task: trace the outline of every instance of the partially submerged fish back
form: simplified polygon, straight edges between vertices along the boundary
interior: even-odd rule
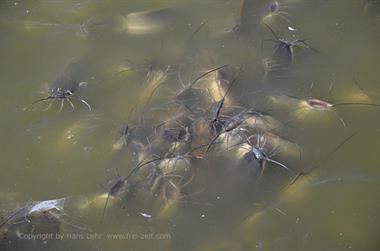
[[[90,70],[90,64],[82,59],[78,60],[74,59],[66,65],[62,71],[50,85],[48,91],[53,92],[59,88],[63,90],[67,90],[73,92],[77,91],[80,87],[84,87],[85,82],[88,77]]]

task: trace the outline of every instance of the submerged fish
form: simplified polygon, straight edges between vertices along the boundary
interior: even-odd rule
[[[87,86],[86,78],[88,78],[89,70],[89,63],[85,62],[82,60],[78,60],[70,63],[65,66],[63,70],[47,87],[46,93],[46,97],[37,100],[33,102],[22,110],[26,111],[35,105],[44,102],[50,102],[43,111],[48,111],[57,100],[61,101],[60,105],[59,112],[62,111],[65,102],[66,100],[74,111],[75,107],[71,99],[74,98],[78,100],[84,104],[91,112],[92,110],[90,104],[84,99],[78,96],[77,94],[79,90]]]
[[[15,210],[15,211],[4,217],[4,220],[1,222],[0,227],[1,227],[7,224],[20,220],[25,220],[25,218],[33,214],[34,213],[36,214],[48,212],[48,211],[53,210],[64,212],[63,211],[64,204],[66,199],[65,198],[61,198],[61,199],[42,201],[33,202],[29,203],[22,207]]]
[[[380,1],[378,0],[365,0],[364,3],[364,11],[365,11],[371,14],[378,15],[379,15],[380,9]]]
[[[0,228],[0,243],[5,240],[7,242],[19,239],[19,236],[23,234],[55,234],[60,232],[62,220],[61,218],[64,214],[64,205],[67,198],[60,198],[60,199],[32,202],[9,213],[1,219]]]
[[[287,17],[289,14],[282,10],[282,5],[279,1],[257,0],[243,0],[241,6],[240,15],[240,19],[237,25],[233,29],[233,31],[238,32],[240,35],[245,36],[257,35],[259,30],[264,23],[272,22],[274,17],[278,17],[285,21],[289,24],[290,22]]]
[[[264,7],[265,6],[267,1],[265,0],[243,0],[242,3],[240,13],[240,19],[238,23],[235,27],[234,30],[240,34],[243,35],[249,35],[255,33],[260,23],[261,11]]]
[[[126,32],[130,34],[140,34],[138,35],[147,34],[151,34],[158,33],[166,29],[169,25],[173,23],[177,14],[174,7],[169,7],[169,8],[154,10],[135,12],[131,13],[126,16],[119,17],[117,31],[122,32]]]

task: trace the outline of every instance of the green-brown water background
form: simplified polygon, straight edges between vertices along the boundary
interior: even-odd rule
[[[179,69],[185,78],[207,69],[197,68],[198,60],[213,61],[209,68],[227,63],[243,65],[246,73],[234,92],[237,98],[251,105],[260,103],[260,98],[246,94],[260,89],[282,91],[304,97],[317,97],[338,102],[350,102],[350,93],[360,92],[353,80],[357,80],[375,103],[380,103],[379,95],[380,21],[376,14],[364,9],[362,0],[314,0],[283,1],[292,26],[299,30],[296,34],[300,37],[310,37],[309,43],[320,52],[300,59],[293,68],[294,73],[289,78],[279,78],[267,83],[259,82],[261,72],[256,69],[259,58],[270,53],[273,45],[264,41],[262,48],[257,43],[272,37],[266,28],[261,27],[258,36],[249,41],[230,35],[217,35],[232,26],[239,16],[241,0],[183,1],[180,12],[170,30],[158,34],[136,35],[113,31],[112,18],[133,12],[179,5],[178,1],[119,0],[57,1],[5,1],[0,1],[0,81],[1,85],[0,100],[1,121],[0,176],[0,209],[8,209],[31,200],[44,200],[65,197],[92,196],[117,175],[113,170],[117,167],[125,175],[135,164],[128,157],[118,158],[111,146],[119,128],[128,120],[132,108],[140,101],[135,99],[144,88],[144,74],[131,73],[113,79],[104,75],[125,59],[141,64],[149,59]],[[73,240],[57,241],[45,250],[208,250],[267,250],[347,250],[374,251],[380,249],[380,201],[379,197],[380,131],[380,108],[347,106],[336,109],[348,124],[346,129],[333,117],[327,121],[309,120],[305,122],[293,121],[281,132],[302,147],[304,154],[302,164],[310,166],[323,162],[319,184],[307,190],[301,199],[282,203],[277,202],[272,190],[280,190],[270,181],[258,191],[256,186],[240,189],[238,181],[231,181],[231,175],[224,171],[232,163],[214,158],[201,164],[200,185],[194,189],[202,192],[191,199],[198,203],[181,203],[171,218],[164,222],[148,221],[135,212],[128,212],[128,205],[118,206],[109,210],[105,222],[100,224],[101,210],[91,214],[72,219],[98,233],[170,233],[170,240],[106,240]],[[20,109],[39,97],[44,83],[51,81],[71,59],[86,56],[94,65],[92,79],[83,94],[94,109],[91,113],[77,101],[74,113],[66,104],[61,114],[56,107],[47,112],[29,111],[25,112]],[[244,231],[241,223],[248,213],[271,204],[275,205]],[[104,25],[94,26],[86,37],[81,34],[77,25],[90,17],[100,20],[111,20]],[[293,33],[286,29],[287,23],[277,18],[272,25],[279,34],[290,37]],[[324,163],[327,154],[353,132],[359,133]],[[276,116],[285,122],[292,117],[292,113],[280,112]],[[203,22],[205,26],[187,43],[192,34]],[[78,130],[67,131],[75,124],[83,126]],[[170,95],[163,90],[158,96]]]

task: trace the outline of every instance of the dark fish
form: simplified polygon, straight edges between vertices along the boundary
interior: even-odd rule
[[[63,222],[61,218],[64,214],[64,205],[67,198],[61,198],[61,199],[42,201],[31,202],[11,212],[2,218],[0,224],[0,247],[6,240],[8,245],[13,241],[20,240],[20,234],[54,234],[59,233]],[[35,239],[38,241],[43,239]]]
[[[87,86],[87,83],[83,81],[87,73],[88,69],[88,64],[83,61],[75,61],[75,62],[68,64],[64,69],[58,76],[48,87],[47,93],[47,97],[39,99],[35,101],[23,109],[27,110],[36,104],[45,101],[51,100],[52,102],[47,106],[46,110],[50,109],[55,100],[61,100],[61,105],[59,111],[61,111],[66,100],[71,106],[73,111],[76,108],[70,98],[74,98],[74,97],[80,101],[91,111],[91,107],[87,101],[75,95],[81,87]]]
[[[234,28],[233,30],[237,32],[239,34],[243,36],[248,36],[253,34],[257,31],[260,24],[261,13],[263,9],[266,5],[267,4],[267,0],[243,0],[242,3],[240,13],[240,19],[238,23]]]
[[[365,0],[364,3],[364,10],[369,13],[373,15],[379,15],[380,13],[380,0]]]

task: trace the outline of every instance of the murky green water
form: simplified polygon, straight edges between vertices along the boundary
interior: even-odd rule
[[[279,0],[279,11],[265,17],[263,10],[270,1],[246,0],[243,11],[241,0],[191,1],[86,0],[14,1],[0,1],[0,59],[1,106],[0,208],[3,222],[15,210],[30,202],[66,198],[63,214],[58,217],[60,229],[44,237],[39,234],[41,225],[33,225],[33,218],[21,217],[21,222],[2,223],[0,250],[274,250],[378,250],[380,243],[378,232],[380,227],[379,168],[380,107],[364,104],[380,104],[379,79],[380,10],[376,1],[342,0]],[[245,118],[235,134],[215,139],[215,144],[209,144],[212,138],[205,127],[210,121],[212,104],[221,99],[227,89],[221,91],[212,84],[214,73],[206,75],[196,86],[200,92],[195,101],[186,97],[185,116],[178,117],[180,104],[174,98],[181,88],[181,81],[187,85],[207,71],[229,63],[226,82],[233,83],[217,121],[230,119],[246,108],[268,112],[272,118],[264,119],[263,126],[252,131],[280,137],[283,141],[271,145],[277,154],[271,157],[287,167],[268,162],[264,172],[240,160],[247,149],[243,145],[252,133]],[[173,162],[178,169],[165,173],[157,190],[154,182],[146,182],[157,174],[140,172],[128,179],[128,194],[117,199],[109,198],[103,219],[102,215],[108,189],[123,176],[128,176],[137,164],[156,158],[161,159],[143,167],[160,165],[160,173]],[[68,99],[49,99],[28,107],[33,101],[46,97],[49,85],[66,70],[70,77],[77,76],[80,88]],[[307,39],[294,44],[291,64],[270,60],[274,50],[273,35],[263,22],[269,25],[278,37],[286,37],[289,41]],[[173,146],[163,136],[163,129],[188,128],[192,137],[187,140],[185,136]],[[337,104],[329,111],[311,110],[300,101],[315,98]],[[168,163],[161,161],[177,151],[176,147],[185,145],[181,157]],[[152,15],[137,14],[127,17],[131,12],[164,9]],[[117,141],[126,124],[131,134],[125,140]],[[43,227],[53,223],[49,221],[41,226],[43,233],[51,233]],[[263,58],[272,68],[263,69]],[[231,31],[240,20],[243,24]]]

